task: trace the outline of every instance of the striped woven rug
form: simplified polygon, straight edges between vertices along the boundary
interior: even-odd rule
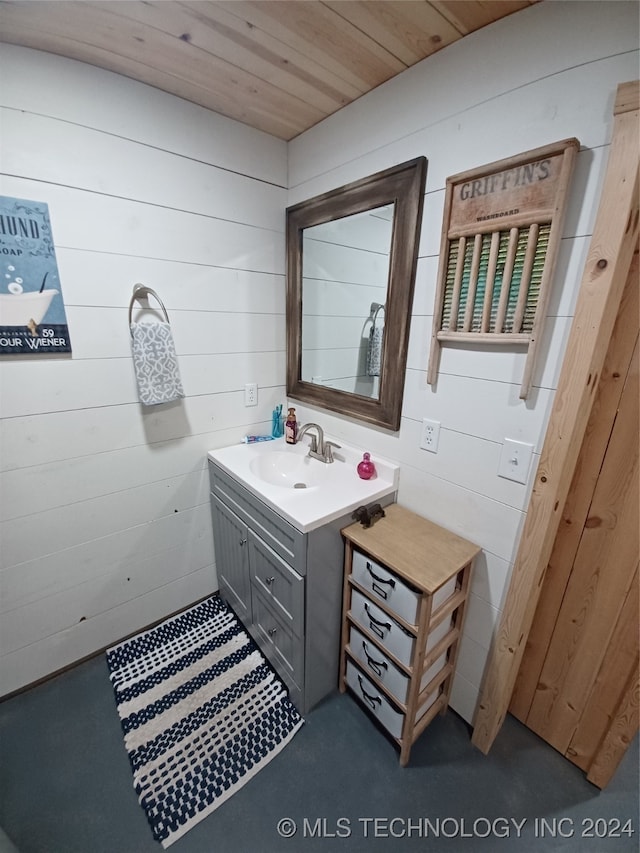
[[[304,722],[289,698],[285,687],[227,605],[214,596],[162,624],[106,651],[107,661],[132,769],[134,786],[157,841],[166,849],[236,792],[285,747]]]

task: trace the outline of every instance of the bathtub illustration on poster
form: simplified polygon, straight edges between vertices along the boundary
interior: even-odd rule
[[[35,292],[25,292],[21,289],[12,288],[11,283],[8,288],[9,293],[0,293],[0,327],[17,326],[27,326],[31,324],[40,325],[48,311],[54,296],[60,292],[55,289],[43,290]]]
[[[0,196],[0,355],[50,354],[54,352],[71,352],[66,315],[59,278],[47,203]]]

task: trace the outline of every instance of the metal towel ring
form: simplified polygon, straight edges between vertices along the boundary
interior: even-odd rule
[[[153,296],[159,304],[166,322],[169,323],[169,319],[167,311],[162,301],[156,292],[152,289],[141,284],[135,284],[133,290],[133,294],[129,306],[129,327],[131,327],[132,321],[132,315],[134,302],[148,296]]]
[[[373,326],[375,327],[376,322],[378,315],[380,311],[385,311],[385,305],[378,305],[375,310],[373,314],[372,321]]]

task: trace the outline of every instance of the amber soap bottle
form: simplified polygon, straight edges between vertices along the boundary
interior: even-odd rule
[[[295,412],[295,408],[289,408],[287,418],[285,424],[285,441],[289,444],[295,444],[297,439],[298,426]]]

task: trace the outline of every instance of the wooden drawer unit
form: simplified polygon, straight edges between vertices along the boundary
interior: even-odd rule
[[[480,549],[472,543],[398,505],[393,505],[385,509],[386,515],[368,529],[357,523],[344,528],[345,560],[340,675],[340,691],[349,690],[392,736],[400,747],[400,762],[404,767],[408,762],[412,745],[436,715],[446,711],[458,652],[473,561]]]

